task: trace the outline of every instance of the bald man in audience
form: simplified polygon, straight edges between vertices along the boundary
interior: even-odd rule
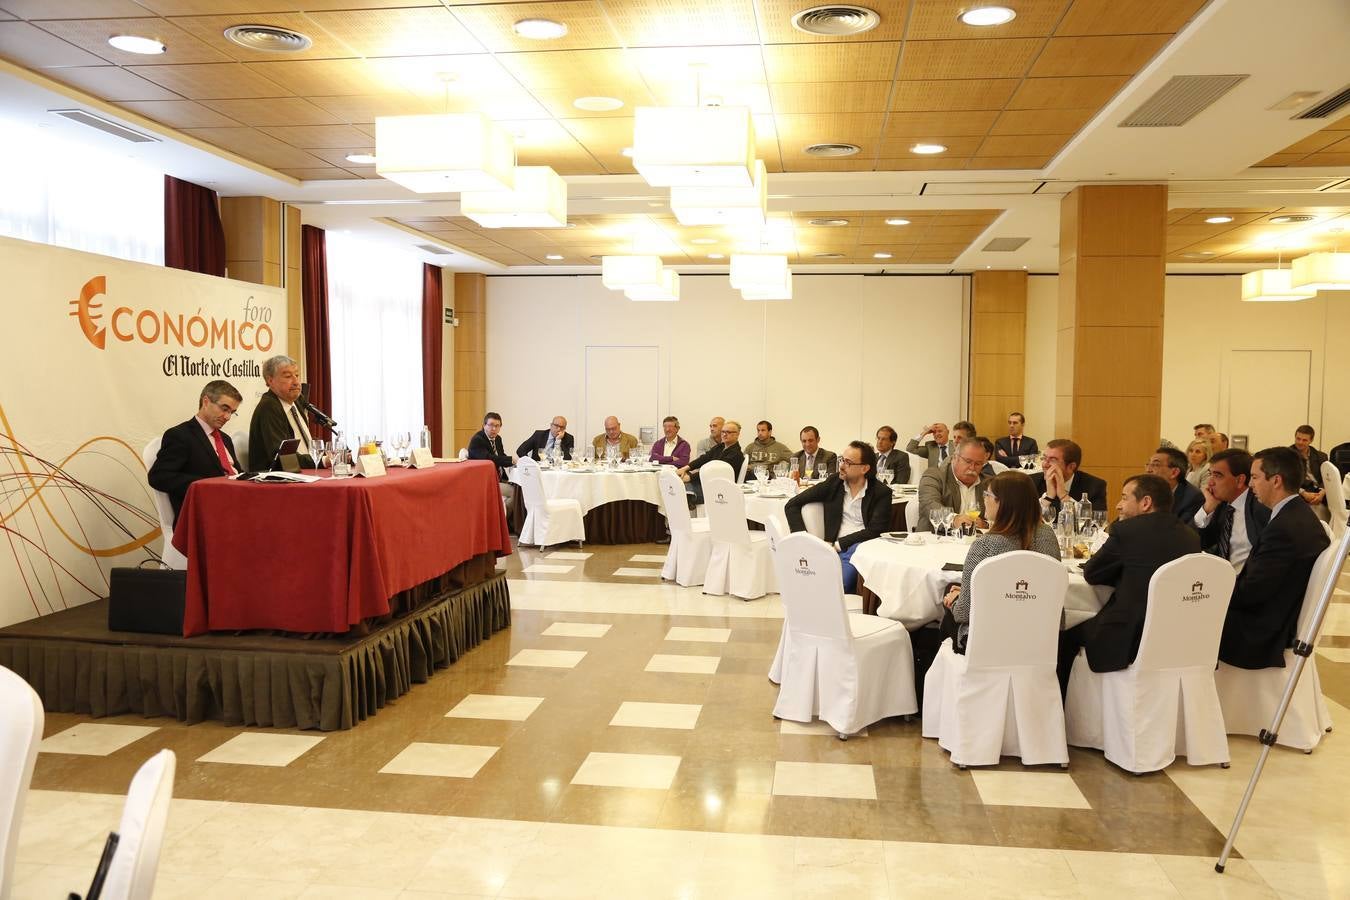
[[[725,421],[722,416],[714,416],[709,423],[709,436],[699,441],[696,446],[694,452],[701,456],[722,443],[721,431]]]
[[[593,448],[597,459],[606,459],[611,447],[620,460],[628,460],[630,453],[639,445],[636,436],[623,432],[617,417],[609,416],[604,421],[604,432],[593,439]]]
[[[955,442],[950,440],[950,432],[946,423],[936,422],[924,427],[918,435],[909,441],[906,447],[907,452],[927,458],[931,467],[939,466],[947,461],[955,450]]]
[[[721,429],[721,443],[677,470],[683,481],[689,485],[689,492],[697,503],[703,503],[703,491],[701,478],[697,477],[700,470],[706,464],[715,460],[726,462],[731,468],[731,477],[734,481],[738,477],[744,456],[739,443],[741,427],[736,420],[726,420]]]

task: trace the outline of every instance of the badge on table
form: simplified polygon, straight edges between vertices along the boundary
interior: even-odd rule
[[[435,460],[430,449],[426,447],[416,447],[411,449],[410,466],[418,469],[425,468],[430,468],[434,466]]]
[[[364,453],[358,456],[355,470],[355,474],[369,478],[381,477],[387,475],[382,454],[377,451],[373,453]]]

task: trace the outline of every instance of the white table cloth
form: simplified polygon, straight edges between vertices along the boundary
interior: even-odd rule
[[[614,470],[605,469],[588,472],[563,469],[541,469],[541,482],[547,499],[575,499],[580,503],[584,514],[604,504],[625,500],[637,500],[653,505],[664,515],[664,509],[659,492],[658,469],[620,469]],[[516,483],[515,467],[508,470],[508,478]]]
[[[746,502],[746,512],[748,520],[763,524],[767,524],[769,517],[776,513],[786,524],[786,518],[784,510],[789,498],[784,496],[763,495],[756,493],[747,493],[745,498]],[[896,493],[893,498],[893,504],[916,499],[915,495]]]
[[[932,534],[924,534],[926,543],[920,547],[882,539],[865,542],[853,553],[852,562],[862,576],[867,589],[880,599],[878,615],[899,621],[911,630],[931,622],[939,622],[943,614],[942,598],[947,584],[960,581],[963,573],[941,569],[947,563],[963,563],[972,542],[938,542]],[[1078,568],[1079,561],[1065,561],[1069,571],[1069,587],[1065,602],[1065,627],[1071,627],[1095,615],[1110,597],[1112,590],[1109,586],[1092,586],[1087,584]]]

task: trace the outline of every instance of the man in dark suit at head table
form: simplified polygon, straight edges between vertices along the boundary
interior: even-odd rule
[[[1023,414],[1015,411],[1008,414],[1008,436],[1000,438],[995,442],[995,459],[1011,467],[1018,467],[1018,456],[1034,456],[1040,451],[1036,440],[1024,434],[1025,418]]]
[[[1058,513],[1065,498],[1071,498],[1078,502],[1085,492],[1095,511],[1107,509],[1106,481],[1081,470],[1082,448],[1073,441],[1065,439],[1054,439],[1047,444],[1043,454],[1042,471],[1031,476],[1043,503]]]
[[[555,416],[548,429],[537,430],[517,448],[517,457],[529,457],[537,461],[544,455],[551,453],[560,454],[562,459],[571,461],[574,444],[574,436],[567,432],[567,420],[562,416]]]
[[[1174,493],[1172,508],[1173,514],[1182,522],[1190,525],[1199,509],[1203,506],[1204,498],[1199,489],[1192,485],[1185,477],[1189,468],[1188,456],[1178,448],[1169,446],[1161,446],[1151,455],[1145,467],[1147,472],[1161,477],[1168,482]]]
[[[1298,452],[1286,446],[1262,450],[1253,457],[1250,487],[1257,500],[1270,510],[1270,517],[1256,541],[1234,587],[1220,639],[1219,660],[1230,665],[1250,669],[1284,666],[1284,652],[1293,640],[1307,585],[1317,558],[1331,542],[1324,527],[1298,492],[1304,472]]]
[[[206,478],[234,475],[242,471],[231,437],[222,430],[239,408],[243,397],[228,381],[216,380],[208,383],[199,396],[199,409],[194,417],[167,430],[163,435],[157,456],[148,473],[149,485],[169,496],[176,521],[189,486],[194,482]]]
[[[282,441],[294,438],[300,441],[298,452],[301,468],[313,468],[315,464],[310,454],[311,438],[299,400],[301,392],[301,382],[298,363],[288,356],[280,355],[265,360],[261,371],[269,389],[259,400],[250,423],[249,436],[249,459],[252,470],[267,471]]]
[[[1205,552],[1227,559],[1240,575],[1254,546],[1270,517],[1270,510],[1261,504],[1252,493],[1249,486],[1253,458],[1245,450],[1229,449],[1215,454],[1211,459],[1208,480],[1202,485],[1203,505],[1191,522],[1200,532],[1202,548]]]

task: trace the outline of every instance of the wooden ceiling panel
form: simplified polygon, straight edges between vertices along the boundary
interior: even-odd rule
[[[985,138],[974,156],[983,157],[1047,156],[1057,152],[1073,135],[996,135]]]
[[[1151,33],[1172,34],[1181,29],[1204,5],[1207,0],[1074,0],[1055,33],[1062,36],[1071,35],[1142,34]]]
[[[374,142],[373,125],[368,131],[351,125],[316,125],[312,126],[294,126],[266,127],[259,129],[264,133],[293,146],[308,150],[319,149],[354,149],[370,147]]]
[[[573,139],[593,152],[618,155],[622,149],[632,145],[634,121],[630,116],[626,118],[594,118],[570,119],[563,122],[563,126]]]
[[[1017,15],[1014,20],[1001,26],[989,27],[970,26],[960,21],[959,16],[964,10],[980,5],[966,0],[916,0],[905,36],[910,40],[940,40],[1037,37],[1047,36],[1052,33],[1069,4],[1068,0],[1020,0],[1015,5]]]
[[[1064,134],[1076,133],[1097,111],[1096,109],[1055,109],[1051,110],[1007,110],[1001,113],[989,132],[992,135],[1019,135]]]
[[[771,86],[772,109],[779,114],[809,114],[878,112],[885,111],[892,84],[887,81],[866,81],[849,83],[834,82],[816,83],[778,83]]]
[[[373,153],[374,143],[372,139],[365,144],[350,148],[336,149],[329,149],[317,148],[307,150],[310,154],[330,164],[347,170],[359,175],[373,174],[376,167],[372,164],[364,165],[350,162],[345,158],[347,154],[355,152],[368,152]]]
[[[326,12],[310,12],[307,17],[355,53],[367,57],[480,53],[485,49],[445,7],[436,6],[399,9],[367,10],[348,9]]]
[[[340,121],[372,122],[377,116],[431,114],[444,112],[446,107],[444,100],[430,97],[418,97],[402,93],[391,92],[382,94],[365,94],[331,97],[313,97],[308,102],[331,117],[332,121],[298,122],[294,124],[330,124]],[[473,111],[474,106],[462,102],[451,104],[451,112]],[[534,103],[532,112],[523,113],[523,117],[544,116],[543,109]],[[259,125],[292,124],[284,119],[280,121],[259,121]],[[219,108],[218,104],[227,102],[243,103],[247,101],[208,101],[208,105]],[[261,109],[256,115],[260,118],[271,118]],[[260,102],[260,107],[265,107],[273,101]]]
[[[122,107],[174,128],[229,127],[235,127],[244,124],[205,106],[191,101],[177,100],[179,101],[134,101],[121,103]]]
[[[353,95],[366,93],[379,87],[367,63],[358,59],[336,60],[300,60],[238,64],[216,67],[218,71],[241,69],[251,77],[250,86],[255,82],[263,85],[252,93],[215,93],[204,97],[223,99],[293,95],[310,98],[331,95]],[[277,86],[270,95],[264,92],[268,84]],[[194,89],[194,84],[188,81],[184,90]],[[220,89],[213,83],[212,90]],[[197,75],[195,69],[190,75]]]
[[[457,99],[468,108],[475,108],[482,95],[499,91],[519,91],[521,87],[496,56],[489,54],[456,54],[458,55],[373,58],[364,62],[372,80],[357,90],[318,90],[314,95],[330,95],[402,90],[419,96]]]
[[[275,168],[322,168],[325,162],[310,154],[249,127],[226,128],[183,129],[186,133],[263,165]]]
[[[126,69],[110,66],[88,67],[81,66],[50,69],[43,73],[50,77],[73,86],[105,100],[115,102],[126,101],[175,100],[183,98],[172,91],[151,82]]]
[[[755,4],[761,37],[765,44],[804,44],[837,43],[853,46],[870,41],[900,41],[904,36],[911,0],[871,0],[857,4],[876,11],[880,17],[880,23],[871,30],[855,36],[816,35],[796,30],[791,23],[792,16],[799,11],[822,4],[805,0],[755,0]]]
[[[289,96],[293,91],[238,63],[204,64],[129,67],[125,69],[190,99],[196,100],[213,99],[232,99]],[[267,65],[303,66],[311,64],[303,61]]]
[[[329,166],[321,168],[280,168],[276,170],[299,180],[346,180],[357,179],[361,176],[335,166]]]
[[[758,41],[755,13],[752,0],[601,0],[601,4],[626,47],[663,47],[708,44],[750,44]]]
[[[1102,36],[1056,37],[1049,40],[1031,70],[1030,77],[1132,76],[1172,39],[1170,34],[1160,35],[1121,34]]]
[[[882,135],[883,139],[923,138],[935,134],[950,136],[985,136],[998,116],[998,112],[991,110],[972,110],[967,111],[923,112],[892,112],[887,118]]]
[[[1017,79],[956,79],[933,81],[901,81],[895,83],[891,106],[892,110],[918,112],[976,110],[999,110],[1005,107],[1020,83]]]
[[[755,116],[767,116],[776,111],[770,99],[769,86],[762,83],[721,83],[713,86],[705,82],[702,91],[705,102],[712,97],[720,98],[722,106],[747,106]],[[694,83],[667,82],[651,85],[656,104],[664,106],[691,106],[697,102]]]
[[[1011,170],[1015,169],[1038,170],[1047,166],[1053,155],[1043,155],[1041,156],[976,156],[969,161],[966,168],[972,170],[980,169],[985,170],[1000,169]]]
[[[877,143],[882,122],[882,116],[865,113],[839,113],[812,115],[779,115],[775,117],[779,142],[785,157],[801,155],[803,148],[812,144],[824,142],[845,142],[857,144],[867,150],[869,146]]]
[[[622,101],[624,105],[615,110],[601,111],[584,110],[576,107],[574,101],[583,95],[574,90],[533,90],[528,94],[543,107],[550,116],[560,119],[595,118],[601,119],[614,118],[631,120],[636,107],[660,104],[644,86],[636,82],[621,88],[610,86],[604,95]],[[484,109],[491,113],[492,109]]]
[[[264,61],[277,59],[278,54],[271,51],[255,50],[236,44],[225,37],[224,32],[228,27],[246,23],[236,15],[213,15],[176,18],[173,22],[204,44],[229,59],[240,61]],[[351,57],[356,55],[354,51],[325,31],[305,15],[297,13],[263,13],[249,15],[246,24],[268,25],[297,31],[311,38],[313,44],[306,50],[286,53],[285,57],[291,59],[322,59]]]
[[[879,155],[884,158],[897,159],[911,157],[917,162],[932,162],[940,164],[926,168],[940,168],[943,161],[953,158],[973,155],[983,139],[979,136],[932,133],[905,137],[899,137],[882,141],[879,150]],[[939,156],[925,156],[912,154],[910,148],[917,142],[942,144],[948,148],[946,152]]]
[[[621,90],[631,92],[641,90],[643,84],[637,70],[631,65],[622,49],[597,49],[563,52],[505,53],[497,57],[505,69],[529,90],[574,90],[576,96],[591,95],[611,96],[608,91]]]
[[[611,27],[598,3],[587,0],[563,0],[559,2],[513,3],[452,6],[453,14],[472,36],[493,52],[511,52],[557,51],[620,47],[621,42]],[[521,37],[513,31],[512,24],[522,19],[549,19],[567,25],[567,34],[555,39],[540,40]]]
[[[1029,78],[1022,82],[1007,105],[1011,109],[1047,109],[1100,108],[1120,90],[1129,79],[1124,76],[1099,76],[1095,77],[1049,78]]]
[[[0,7],[21,19],[32,20],[79,19],[105,17],[152,17],[156,14],[150,8],[150,3],[138,4],[130,0],[2,0]]]
[[[175,16],[272,12],[276,11],[291,12],[306,10],[355,9],[409,6],[409,0],[137,0],[144,6],[162,15]],[[460,0],[460,2],[475,2],[475,0]]]
[[[799,44],[764,46],[763,53],[766,73],[770,82],[845,82],[891,80],[894,76],[900,46],[898,42]]]
[[[0,57],[33,69],[64,66],[98,66],[106,63],[104,58],[77,47],[33,25],[18,21],[0,21]]]
[[[887,226],[883,224],[878,226],[864,226],[860,233],[860,239],[863,243],[874,244],[915,245],[923,242],[923,236],[924,228]]]
[[[887,148],[882,148],[882,154],[876,163],[876,171],[897,171],[961,170],[965,167],[969,157],[963,154],[947,154],[941,157],[900,156],[905,151],[898,149],[887,156]]]
[[[1039,38],[1011,38],[1007,39],[975,39],[964,41],[906,41],[898,78],[902,80],[955,79],[998,79],[1023,77],[1046,41]]]
[[[723,83],[762,83],[766,81],[763,57],[759,45],[740,45],[736,46],[684,46],[629,49],[628,58],[648,84],[684,83],[688,85],[690,98],[694,97],[696,77],[702,80],[706,92],[716,92]]]
[[[862,171],[873,171],[875,167],[875,160],[869,156],[859,156],[840,158],[825,158],[807,157],[801,158],[785,153],[785,157],[789,162],[792,171],[813,172],[847,171],[851,172]]]
[[[262,126],[293,126],[340,124],[340,118],[302,98],[267,98],[269,99],[208,100],[201,104],[244,125],[255,127]],[[374,121],[374,116],[362,116],[342,117],[347,121]]]
[[[113,19],[62,20],[42,23],[42,29],[76,46],[118,65],[177,64],[227,62],[232,59],[191,34],[191,29],[185,29],[162,18],[119,18]],[[123,33],[155,38],[163,42],[166,48],[164,53],[152,57],[118,50],[107,43],[109,38]]]
[[[1350,152],[1319,152],[1306,157],[1294,165],[1305,167],[1343,167],[1350,166]]]

